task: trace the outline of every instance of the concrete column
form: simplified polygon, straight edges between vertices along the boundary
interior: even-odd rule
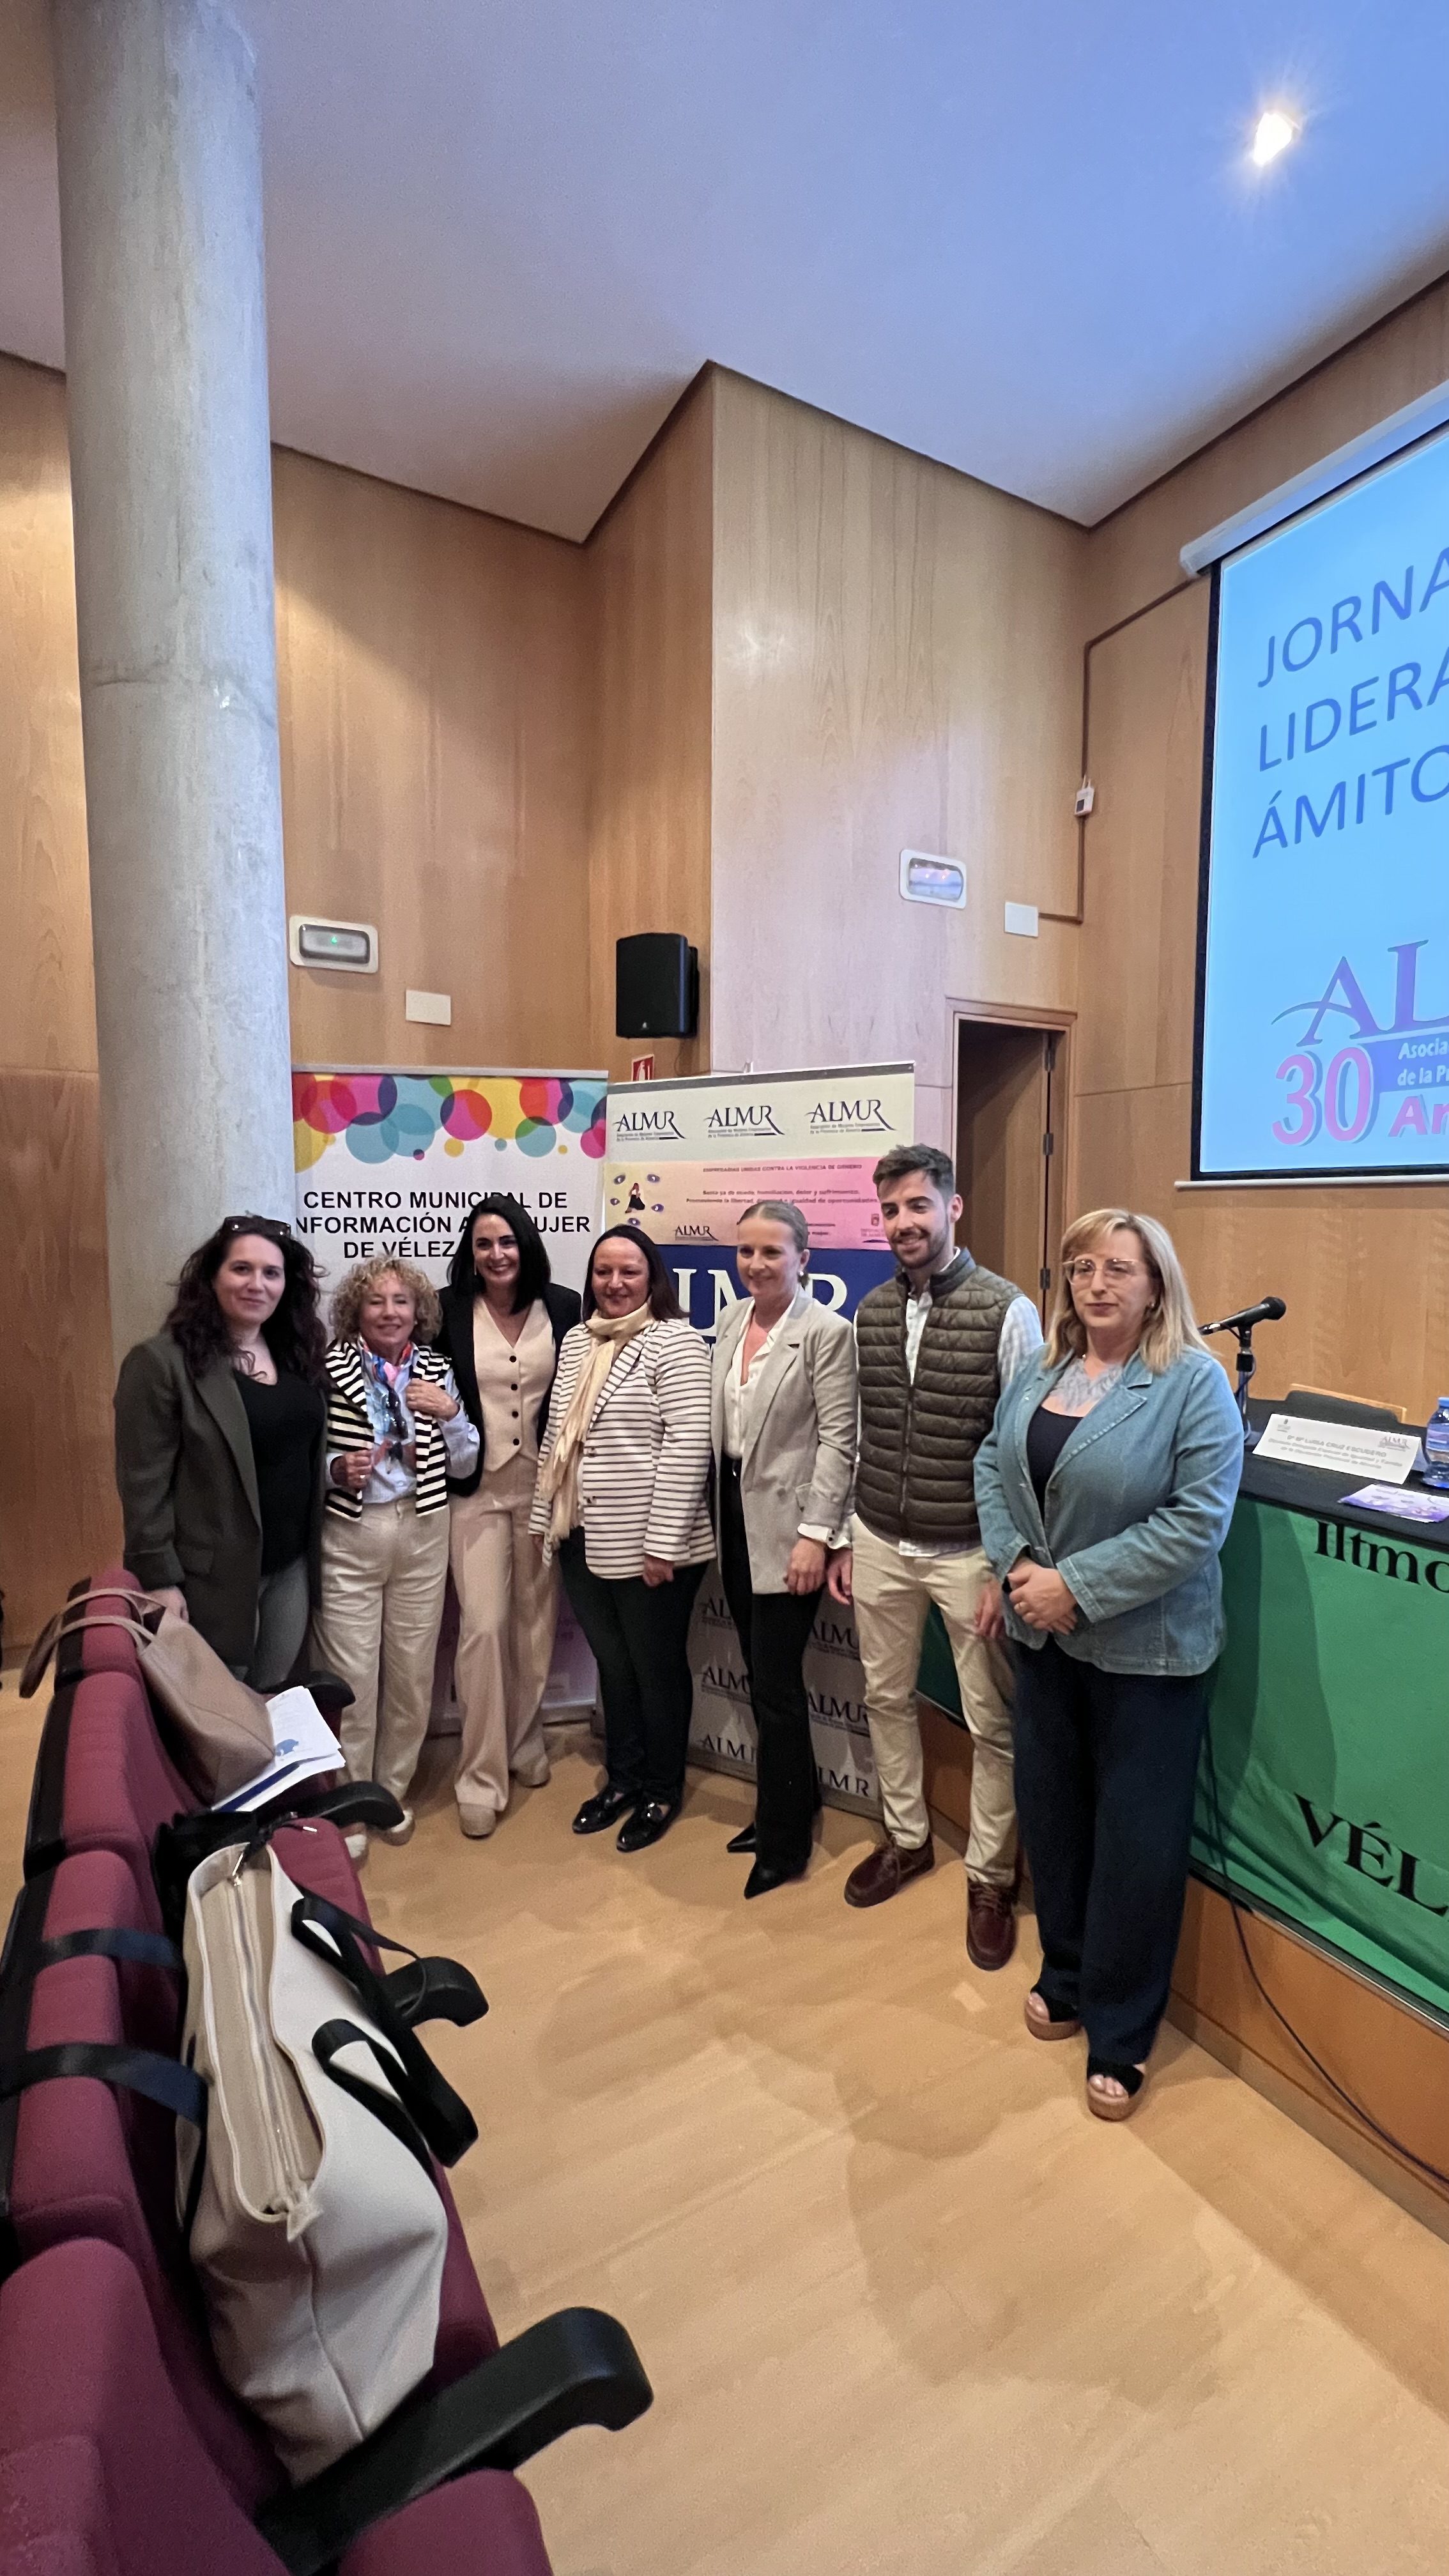
[[[112,1323],[116,1355],[159,1326],[182,1257],[227,1214],[255,1210],[291,1218],[293,1203],[285,905],[277,728],[269,422],[259,125],[249,44],[215,0],[53,0],[69,425]]]

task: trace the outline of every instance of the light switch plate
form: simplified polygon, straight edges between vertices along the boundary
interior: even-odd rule
[[[1034,938],[1039,935],[1039,908],[1029,904],[1007,901],[1004,908],[1004,926],[1007,934]]]
[[[407,988],[405,995],[405,1016],[408,1021],[444,1026],[451,1026],[451,995]]]

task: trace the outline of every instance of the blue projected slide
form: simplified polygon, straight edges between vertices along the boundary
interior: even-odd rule
[[[1441,433],[1223,564],[1218,573],[1194,1170],[1200,1178],[1449,1169],[1449,435]]]

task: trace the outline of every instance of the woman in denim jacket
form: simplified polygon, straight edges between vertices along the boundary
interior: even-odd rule
[[[1110,1208],[1079,1217],[1064,1236],[1056,1307],[1043,1351],[1006,1387],[974,1467],[983,1546],[1005,1588],[1004,1621],[1015,1651],[1015,1792],[1034,1882],[1044,1967],[1025,2007],[1032,2035],[1055,2041],[1087,2027],[1087,2106],[1098,2118],[1122,2120],[1134,2109],[1167,1997],[1185,1896],[1196,1772],[1211,1670],[1224,1641],[1219,1560],[1242,1470],[1242,1426],[1226,1376],[1197,1334],[1182,1272],[1167,1232],[1153,1219]]]

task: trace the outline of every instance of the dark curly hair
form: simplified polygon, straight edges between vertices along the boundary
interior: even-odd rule
[[[551,1278],[551,1264],[536,1224],[522,1204],[509,1193],[492,1193],[477,1201],[469,1211],[450,1264],[449,1285],[461,1298],[483,1295],[484,1283],[477,1271],[473,1250],[473,1230],[481,1216],[498,1216],[512,1232],[519,1251],[519,1269],[512,1312],[522,1312],[542,1295]]]
[[[323,1379],[326,1336],[319,1307],[317,1275],[310,1251],[285,1223],[267,1216],[246,1214],[228,1218],[183,1264],[165,1327],[181,1350],[191,1377],[198,1380],[215,1361],[232,1359],[232,1344],[212,1283],[231,1246],[240,1236],[257,1235],[280,1250],[285,1270],[284,1290],[276,1309],[260,1329],[278,1370],[287,1370],[317,1385]]]

